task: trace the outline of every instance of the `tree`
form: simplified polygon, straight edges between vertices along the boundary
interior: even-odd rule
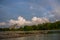
[[[23,31],[24,29],[25,28],[21,27],[17,30]]]
[[[28,25],[24,26],[24,31],[30,31],[34,29],[30,26],[26,26]]]
[[[34,29],[32,30],[38,30],[38,26],[36,25],[34,25],[30,26]]]

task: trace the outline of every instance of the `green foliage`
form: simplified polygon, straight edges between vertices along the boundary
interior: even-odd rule
[[[32,30],[38,30],[38,27],[35,25],[30,26],[34,29]]]
[[[34,29],[30,26],[24,26],[24,31],[30,31]]]
[[[20,31],[18,30],[22,31],[26,31],[39,30],[56,30],[60,29],[60,21],[56,21],[58,22],[50,23],[46,23],[35,25],[29,26],[25,25],[24,27],[17,28],[13,28],[17,25],[12,26],[14,27],[10,29],[11,28],[0,28],[0,31]]]
[[[8,28],[0,28],[0,31],[8,31],[10,29]]]
[[[38,26],[38,30],[42,30],[43,29],[43,25],[42,24],[38,24],[37,28]]]
[[[17,30],[23,31],[24,29],[25,28],[21,27]]]

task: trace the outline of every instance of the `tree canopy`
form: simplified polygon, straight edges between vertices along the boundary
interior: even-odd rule
[[[10,28],[12,29],[8,28],[0,28],[0,31],[16,31],[20,30],[21,31],[26,31],[39,30],[59,30],[60,28],[60,21],[56,21],[58,22],[50,23],[46,23],[35,25],[30,25],[32,26],[26,25],[24,27],[16,28],[18,29],[14,28]],[[15,25],[14,24],[14,26],[15,26]]]

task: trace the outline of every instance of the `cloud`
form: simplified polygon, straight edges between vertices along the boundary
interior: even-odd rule
[[[4,2],[3,4],[8,4],[8,5],[3,5],[3,6],[1,6],[3,9],[0,10],[5,11],[3,14],[1,14],[0,16],[2,15],[1,19],[3,17],[3,15],[6,16],[7,19],[7,21],[9,18],[12,18],[12,16],[15,16],[16,17],[16,16],[19,16],[19,15],[26,16],[26,15],[31,16],[31,15],[28,15],[30,13],[31,14],[32,13],[32,16],[39,16],[39,17],[48,17],[49,19],[53,19],[54,17],[60,19],[59,17],[60,17],[60,11],[59,11],[60,9],[59,8],[60,8],[60,6],[59,3],[57,2],[57,0],[35,0],[36,1],[28,0],[28,1],[22,1],[22,2],[20,1],[19,2],[13,2],[13,3],[10,3],[10,1],[12,2],[12,0],[8,1],[8,3],[7,2]],[[8,17],[8,15],[11,16],[11,17]],[[51,7],[51,9],[47,9]],[[20,10],[20,8],[23,10]],[[4,9],[6,9],[6,11]],[[11,10],[13,10],[13,12]],[[48,12],[50,12],[49,14]],[[27,14],[25,15],[25,13]],[[6,14],[6,15],[4,15],[4,14]],[[23,14],[20,14],[23,13]],[[22,5],[22,4],[24,4]],[[13,5],[11,6],[11,5]],[[26,9],[26,8],[28,8]],[[7,11],[7,10],[9,10]],[[20,12],[21,11],[21,13]],[[5,13],[5,12],[7,12]],[[36,13],[34,14],[34,13]],[[55,13],[53,14],[53,13]],[[2,4],[1,4],[2,5]],[[10,5],[9,4],[10,4]],[[30,8],[30,9],[29,9]],[[14,10],[13,9],[14,9]],[[29,10],[28,9],[29,9]],[[53,10],[52,10],[53,9]],[[19,11],[20,10],[20,11]],[[26,11],[25,10],[26,10]],[[4,17],[5,18],[5,17]]]
[[[55,16],[56,21],[57,19],[60,20],[60,3],[58,1],[60,0],[52,0],[54,1],[50,0],[49,2],[51,6],[53,9],[51,12],[51,14],[54,14]]]
[[[20,26],[20,25],[30,25],[31,24],[32,25],[32,24],[39,24],[39,23],[44,23],[47,22],[52,19],[52,20],[55,20],[56,21],[56,20],[60,20],[60,3],[57,2],[58,0],[38,0],[36,1],[36,4],[34,0],[33,2],[18,2],[16,4],[14,3],[12,4],[13,6],[12,6],[12,8],[17,6],[16,5],[18,6],[17,8],[19,7],[18,5],[22,6],[20,4],[23,4],[24,5],[26,4],[26,6],[29,5],[30,7],[29,7],[30,9],[28,10],[28,12],[27,11],[23,11],[23,13],[30,13],[31,12],[32,13],[32,16],[39,16],[40,17],[41,16],[41,17],[44,17],[44,18],[33,17],[31,20],[31,21],[27,20],[26,19],[20,16],[19,16],[19,14],[21,15],[20,13],[20,11],[16,11],[19,12],[19,14],[18,13],[16,13],[17,16],[19,16],[17,20],[14,20],[14,19],[10,19],[8,23],[9,25],[18,24]],[[7,14],[6,13],[3,13],[1,14],[2,15],[1,18],[3,17],[3,14],[5,16],[4,14],[8,15],[8,11],[7,11]],[[13,15],[12,14],[10,16],[14,16],[15,15],[15,11],[14,11],[14,14]],[[2,22],[0,23],[0,25],[2,25]],[[25,14],[22,15],[22,16],[25,16]],[[51,9],[49,9],[51,7]],[[23,8],[22,10],[24,10]],[[9,2],[7,3],[8,4]],[[3,11],[2,9],[1,10]],[[30,15],[27,15],[30,16]],[[9,6],[9,7],[11,7]],[[40,12],[38,13],[38,12]],[[41,13],[39,14],[39,13]],[[8,17],[8,18],[10,18]],[[46,21],[46,20],[48,20]],[[31,0],[32,1],[32,0]],[[14,5],[13,5],[14,4]],[[28,7],[27,7],[28,8]],[[15,9],[14,9],[15,10]],[[27,9],[26,10],[27,10]],[[10,12],[11,12],[11,11]],[[37,15],[38,14],[38,15]],[[6,16],[7,17],[7,16]],[[5,18],[5,17],[4,17]],[[12,18],[12,17],[11,17]],[[46,18],[45,18],[46,17]],[[2,19],[1,19],[2,20]],[[8,19],[7,20],[8,20]],[[7,24],[7,23],[6,24]]]
[[[40,24],[45,23],[50,21],[46,18],[42,18],[34,17],[33,16],[32,21],[34,24]]]
[[[4,22],[0,22],[0,26],[6,25],[6,23]]]
[[[32,21],[29,21],[25,19],[21,16],[19,16],[17,20],[14,20],[12,19],[9,21],[10,25],[17,24],[18,26],[27,25],[33,25],[45,23],[50,21],[46,18],[42,18],[34,17],[30,20]]]
[[[14,25],[12,24],[17,24],[18,26],[25,25],[30,23],[30,21],[28,21],[21,16],[19,16],[17,20],[13,20],[12,18],[9,22],[11,26],[11,24]]]

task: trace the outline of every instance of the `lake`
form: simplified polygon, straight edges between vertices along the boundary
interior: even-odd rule
[[[26,37],[14,38],[2,39],[0,39],[1,40],[60,40],[60,34],[58,33],[53,33],[51,34],[43,34],[31,36]]]

